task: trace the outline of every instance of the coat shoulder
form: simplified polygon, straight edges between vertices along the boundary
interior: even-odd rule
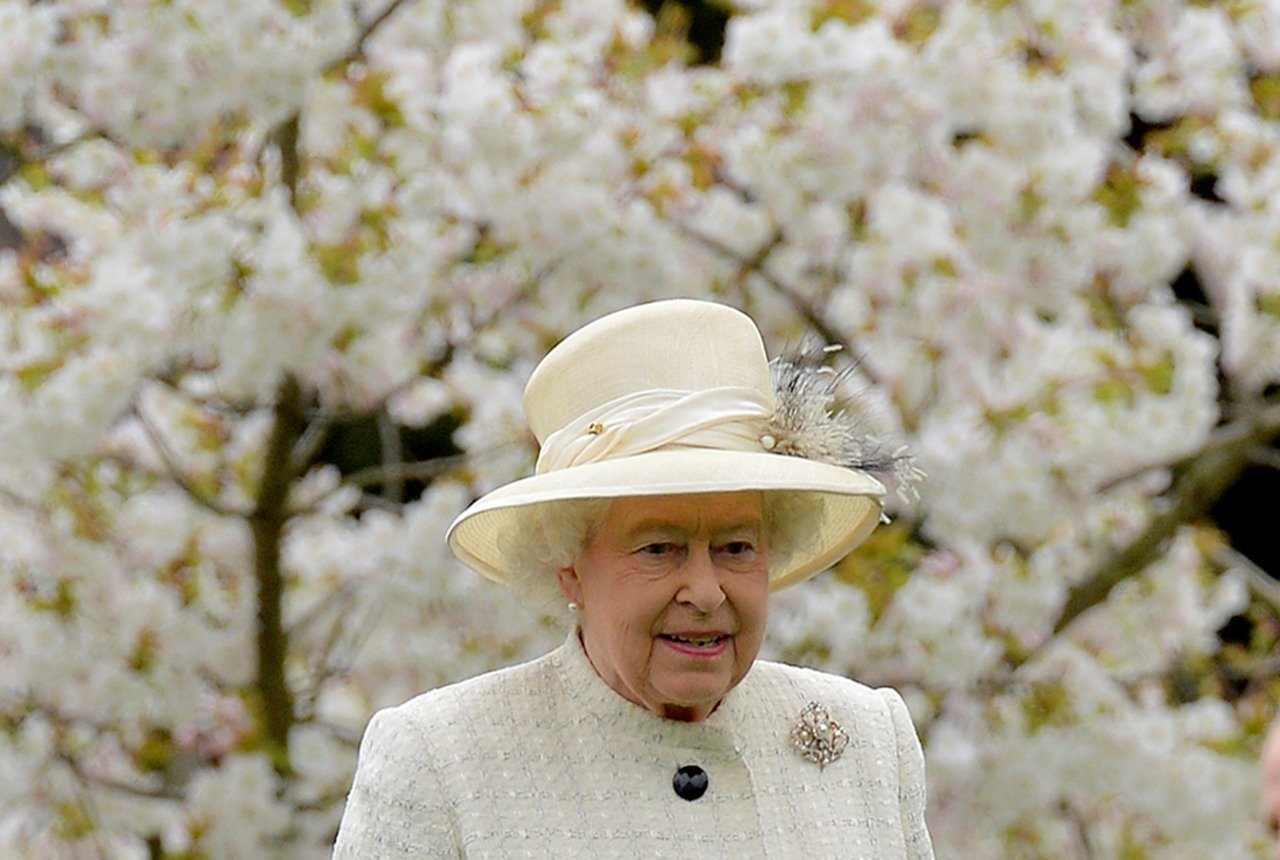
[[[488,722],[507,714],[513,703],[528,699],[547,687],[555,670],[549,654],[529,662],[489,672],[420,694],[399,705],[385,709],[377,715],[383,723],[393,723],[407,728],[436,731],[445,726]]]
[[[897,698],[897,693],[889,688],[873,688],[849,678],[802,667],[762,660],[754,665],[750,676],[755,687],[775,693],[780,691],[793,696],[820,701],[837,701],[844,705],[862,710],[885,711],[887,698]]]

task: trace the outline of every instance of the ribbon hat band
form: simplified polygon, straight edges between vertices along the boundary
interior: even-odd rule
[[[760,437],[774,411],[773,401],[755,388],[734,386],[711,388],[692,392],[675,390],[648,390],[621,396],[590,410],[549,436],[542,444],[535,471],[539,474],[676,446],[760,452],[762,448]]]

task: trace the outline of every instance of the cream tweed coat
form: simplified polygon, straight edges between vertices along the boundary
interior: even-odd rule
[[[378,712],[367,728],[335,850],[336,858],[655,858],[685,856],[704,858],[932,858],[924,817],[925,793],[922,753],[905,706],[896,692],[809,670],[759,660],[705,723],[666,720],[622,698],[597,677],[575,634],[562,647],[537,660],[424,694],[398,707]],[[819,702],[851,738],[841,758],[823,768],[801,756],[788,735],[808,702]],[[705,795],[691,802],[674,794],[672,774],[683,765],[699,765],[710,777]]]

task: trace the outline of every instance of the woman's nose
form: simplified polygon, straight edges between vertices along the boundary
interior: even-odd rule
[[[682,572],[683,580],[680,591],[675,595],[678,601],[691,606],[703,614],[709,614],[719,607],[725,600],[718,573],[712,559],[709,547],[695,548],[691,547]]]

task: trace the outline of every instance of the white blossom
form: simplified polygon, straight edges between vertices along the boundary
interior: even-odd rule
[[[918,505],[891,507],[895,520],[834,571],[775,597],[766,654],[902,689],[926,742],[932,830],[939,857],[1072,856],[1250,857],[1264,844],[1249,760],[1259,702],[1177,684],[1185,672],[1212,681],[1221,625],[1250,606],[1244,576],[1224,565],[1209,527],[1185,522],[1152,560],[1064,630],[1054,630],[1069,597],[1163,515],[1184,464],[1219,442],[1216,430],[1280,383],[1280,138],[1274,98],[1279,14],[1274,0],[1232,4],[1095,0],[828,3],[815,0],[734,0],[720,59],[692,66],[648,13],[625,0],[489,0],[404,4],[357,45],[359,30],[389,8],[384,0],[0,1],[0,210],[23,239],[0,253],[0,834],[0,855],[147,857],[148,846],[219,856],[326,856],[368,715],[425,690],[547,651],[564,633],[452,558],[442,540],[450,521],[477,495],[530,473],[537,448],[522,411],[522,387],[545,350],[589,319],[637,302],[672,296],[710,297],[748,310],[774,353],[816,336],[848,345],[849,398],[908,443],[927,475]],[[407,502],[322,460],[327,435],[353,422],[391,419],[395,429],[451,426],[461,457],[435,462]],[[255,645],[262,550],[278,547],[292,719],[280,751],[264,733]],[[261,541],[269,443],[296,419],[276,543]],[[1210,306],[1193,310],[1170,286],[1196,277]]]

